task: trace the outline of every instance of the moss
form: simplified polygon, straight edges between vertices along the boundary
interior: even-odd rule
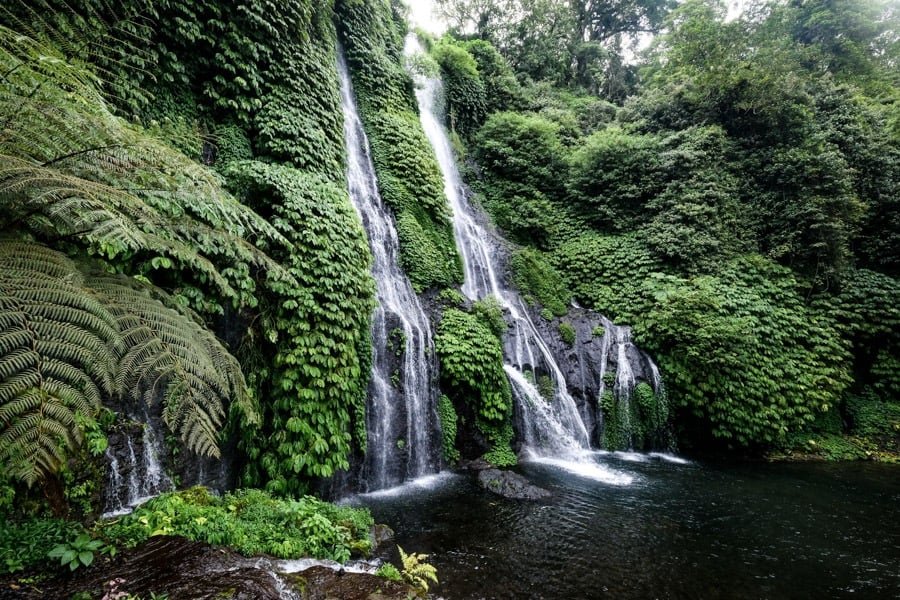
[[[569,323],[565,322],[561,322],[558,327],[558,330],[562,340],[570,346],[574,346],[576,339],[576,332],[573,326]]]
[[[604,336],[606,332],[605,328],[601,325],[596,325],[592,330],[592,336],[597,337],[602,337]]]
[[[460,457],[459,451],[456,447],[457,425],[458,417],[452,402],[446,395],[441,395],[438,404],[438,414],[440,419],[442,434],[442,446],[444,459],[450,464],[456,463]]]

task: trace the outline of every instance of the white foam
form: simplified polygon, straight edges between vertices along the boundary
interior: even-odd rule
[[[633,462],[649,462],[651,459],[650,455],[636,452],[624,451],[617,451],[613,453],[613,456],[624,461]]]
[[[668,453],[654,452],[650,452],[649,456],[660,459],[664,461],[676,464],[682,465],[691,464],[691,461]]]
[[[337,571],[342,571],[350,573],[366,573],[371,574],[375,572],[380,565],[380,561],[351,561],[345,564],[330,560],[325,560],[306,558],[291,560],[281,560],[276,563],[276,570],[280,573],[290,574],[300,572],[315,566],[325,567]]]
[[[555,467],[585,478],[616,486],[628,486],[634,482],[634,476],[607,467],[587,458],[594,452],[587,452],[582,456],[574,456],[568,459],[542,456],[530,454],[525,457],[525,461]]]
[[[450,480],[458,477],[458,475],[448,472],[441,472],[436,474],[424,476],[407,481],[397,486],[367,493],[359,494],[359,497],[371,498],[394,497],[438,488],[445,484]]]

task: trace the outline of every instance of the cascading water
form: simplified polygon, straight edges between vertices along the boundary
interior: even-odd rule
[[[104,507],[105,515],[123,514],[150,498],[175,487],[163,468],[160,458],[162,450],[160,442],[149,417],[145,416],[146,422],[141,428],[140,439],[140,452],[136,451],[133,432],[122,430],[117,452],[123,460],[119,460],[116,453],[112,448],[108,448],[105,454],[109,464]]]
[[[520,417],[519,433],[526,453],[533,458],[581,460],[590,448],[590,435],[575,400],[567,388],[566,380],[548,344],[538,331],[522,299],[515,290],[504,287],[498,274],[496,235],[484,224],[486,220],[467,199],[449,138],[444,128],[440,106],[441,83],[438,79],[417,77],[417,96],[423,128],[436,154],[445,181],[445,193],[452,207],[454,234],[463,261],[465,276],[462,291],[471,301],[493,296],[508,314],[510,326],[504,344],[505,369],[512,386]],[[617,348],[615,393],[624,397],[630,395],[636,383],[628,354],[630,343],[630,330],[603,320],[606,329],[601,377],[605,374],[607,362],[606,355],[614,342]],[[544,398],[536,384],[540,376],[549,377],[553,385],[553,398]],[[412,34],[407,38],[405,51],[408,56],[422,51],[416,36]]]
[[[364,491],[372,491],[396,485],[406,480],[434,473],[440,469],[436,403],[437,399],[436,368],[430,323],[409,280],[399,266],[399,242],[392,215],[381,199],[368,143],[358,114],[351,81],[343,53],[339,52],[339,70],[348,164],[347,175],[350,196],[366,230],[373,259],[372,272],[376,282],[378,304],[373,321],[373,362],[367,414],[368,443],[363,478]]]
[[[531,452],[558,454],[562,451],[586,450],[590,445],[589,436],[574,400],[568,392],[562,374],[545,342],[538,333],[518,294],[501,286],[491,247],[491,237],[465,196],[450,142],[439,117],[438,105],[442,83],[437,79],[420,79],[416,92],[423,128],[436,154],[445,181],[445,193],[452,207],[454,233],[463,262],[465,275],[462,291],[471,301],[493,296],[509,314],[511,325],[505,344],[506,371],[510,378],[514,393],[525,415],[527,425],[522,433],[524,443]],[[537,379],[539,366],[546,368],[553,382],[555,396],[549,405],[533,384]],[[412,34],[407,40],[406,54],[421,52],[418,41]]]

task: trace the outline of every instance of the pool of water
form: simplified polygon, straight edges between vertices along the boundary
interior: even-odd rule
[[[538,503],[506,500],[481,490],[468,475],[439,477],[389,493],[358,497],[354,502],[369,506],[377,520],[395,527],[398,544],[408,551],[429,553],[442,581],[432,590],[448,599],[489,598],[704,598],[752,599],[763,598],[900,598],[900,467],[868,464],[679,463],[667,456],[595,453],[584,469],[544,463],[524,463],[517,469],[534,483],[554,492],[551,500]]]

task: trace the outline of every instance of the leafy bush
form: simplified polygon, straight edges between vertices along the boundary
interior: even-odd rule
[[[570,323],[564,322],[560,322],[558,328],[560,336],[564,342],[571,346],[575,344],[576,338],[576,332],[574,328]]]
[[[445,95],[446,111],[450,129],[457,132],[465,139],[473,134],[482,123],[486,115],[487,100],[485,86],[479,74],[476,61],[463,46],[445,39],[432,46],[431,55],[440,66]]]
[[[403,577],[400,571],[393,565],[389,563],[385,563],[376,570],[375,575],[395,582],[403,582]]]
[[[86,567],[92,565],[94,558],[94,553],[100,551],[103,547],[102,541],[92,539],[88,534],[80,534],[74,539],[56,546],[46,555],[50,558],[58,558],[62,567],[68,566],[70,571],[74,571],[82,566]]]
[[[557,316],[562,316],[567,313],[570,297],[562,277],[539,251],[529,248],[520,248],[513,253],[510,259],[510,264],[513,282],[518,290],[531,302],[537,302]]]
[[[0,531],[0,573],[11,573],[28,569],[49,563],[47,554],[54,548],[86,535],[84,528],[78,523],[60,519],[32,518],[22,521],[6,520]]]
[[[239,490],[220,497],[213,496],[204,488],[194,488],[184,491],[165,494],[146,503],[130,514],[98,525],[106,538],[131,548],[154,535],[180,535],[192,540],[231,547],[247,556],[267,554],[280,558],[314,557],[346,562],[353,552],[368,553],[370,549],[369,532],[373,522],[368,510],[333,505],[309,496],[296,500],[277,500],[261,490]]]
[[[476,425],[492,446],[492,453],[496,453],[496,464],[515,464],[515,458],[510,449],[513,433],[511,425],[512,405],[512,392],[503,367],[502,345],[499,338],[485,318],[456,309],[446,309],[442,315],[435,339],[435,347],[440,359],[442,387],[455,402],[468,404],[476,415]]]
[[[447,396],[442,394],[439,399],[438,406],[438,414],[440,419],[442,435],[442,445],[444,460],[451,464],[456,463],[460,457],[459,451],[456,447],[457,423],[457,414],[452,402]]]

